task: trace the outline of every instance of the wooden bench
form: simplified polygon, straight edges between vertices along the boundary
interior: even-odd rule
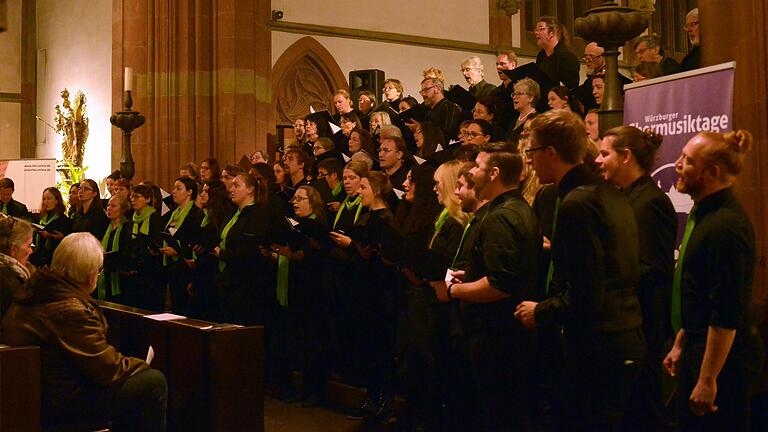
[[[14,431],[37,432],[41,430],[41,387],[40,364],[40,347],[12,347],[0,344],[0,431]]]
[[[109,322],[108,340],[124,354],[142,358],[146,357],[148,346],[152,345],[155,355],[151,366],[164,372],[169,386],[168,431],[264,431],[264,368],[263,327],[246,327],[226,325],[191,319],[160,321],[146,318],[151,312],[107,302],[99,302]]]

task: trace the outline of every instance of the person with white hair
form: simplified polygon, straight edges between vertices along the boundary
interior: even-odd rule
[[[107,342],[107,321],[100,308],[91,296],[103,266],[103,252],[100,242],[88,232],[72,233],[64,238],[54,254],[50,268],[41,268],[34,273],[23,290],[18,292],[2,323],[3,341],[12,346],[36,345],[41,347],[42,395],[43,429],[67,427],[92,430],[111,422],[111,430],[143,430],[164,431],[166,426],[167,384],[163,373],[152,369],[141,359],[125,356]]]
[[[683,59],[680,64],[682,71],[692,70],[700,67],[700,37],[699,14],[698,8],[695,8],[688,12],[686,17],[685,30],[687,34],[691,48],[687,55]]]
[[[480,58],[476,56],[469,56],[461,63],[461,71],[465,79],[469,85],[469,92],[478,99],[484,98],[490,95],[495,90],[496,86],[485,81],[484,78],[484,67]]]
[[[11,216],[0,216],[0,311],[3,315],[10,305],[13,296],[24,284],[30,277],[34,268],[29,262],[29,258],[33,251],[33,230],[32,225],[25,221]]]

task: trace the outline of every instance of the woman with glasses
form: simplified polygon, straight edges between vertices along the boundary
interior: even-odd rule
[[[349,154],[353,151],[350,148],[350,143],[352,131],[358,129],[362,129],[362,124],[361,120],[355,111],[347,113],[340,116],[340,130],[334,134],[333,139],[336,148],[340,149],[341,152]]]
[[[536,112],[535,108],[540,98],[540,88],[537,82],[529,78],[523,78],[515,83],[513,89],[513,100],[514,108],[518,113],[518,117],[513,128],[507,134],[507,141],[517,141],[522,131],[524,124],[530,115]]]
[[[385,80],[382,91],[383,101],[396,111],[399,111],[399,104],[403,96],[404,88],[400,80],[392,78]]]
[[[43,191],[42,198],[40,218],[38,223],[46,228],[37,231],[35,238],[36,249],[30,259],[35,266],[42,266],[50,264],[54,251],[63,238],[72,231],[72,221],[66,214],[66,208],[61,194],[57,188],[53,187],[48,187]]]
[[[33,273],[34,268],[28,260],[34,249],[33,238],[33,228],[31,224],[23,220],[0,215],[0,316],[4,316],[14,297],[22,288]]]
[[[303,393],[299,398],[305,407],[317,406],[324,398],[329,372],[329,359],[331,329],[330,290],[327,255],[324,245],[328,242],[327,235],[329,229],[326,218],[325,204],[319,192],[311,186],[304,185],[297,189],[292,199],[295,226],[289,230],[287,245],[272,244],[272,248],[289,269],[287,292],[282,292],[278,277],[278,299],[280,320],[278,324],[282,334],[281,338],[285,343],[280,352],[287,358],[286,365],[293,359],[303,373]],[[284,367],[282,378],[283,396],[291,394],[289,369]]]
[[[125,299],[123,293],[127,283],[130,258],[131,225],[126,215],[130,207],[130,203],[118,194],[109,199],[106,210],[110,223],[104,236],[101,241],[102,248],[105,254],[104,263],[104,270],[99,276],[96,294],[96,298],[113,302],[125,304],[136,304],[136,298]]]
[[[145,184],[140,184],[133,188],[131,195],[131,205],[134,211],[131,223],[131,256],[134,267],[133,277],[127,298],[134,298],[138,307],[148,310],[162,312],[165,306],[165,291],[161,275],[162,261],[158,251],[161,246],[162,218],[153,205],[154,195],[151,187]]]
[[[73,222],[72,227],[72,232],[88,232],[98,239],[102,238],[106,230],[109,223],[108,219],[102,208],[102,203],[98,186],[94,180],[86,179],[81,181],[78,195],[80,207],[72,218]]]

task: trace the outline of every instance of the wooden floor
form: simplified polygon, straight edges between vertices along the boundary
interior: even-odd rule
[[[327,407],[303,408],[300,403],[288,404],[267,396],[264,401],[265,415],[265,432],[346,432],[369,431],[373,432],[394,430],[394,425],[370,425],[357,421],[348,420],[345,414]]]

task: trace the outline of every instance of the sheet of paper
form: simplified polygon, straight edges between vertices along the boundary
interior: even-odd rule
[[[328,122],[329,125],[333,134],[335,134],[341,130],[341,128],[335,124],[331,122]]]
[[[292,218],[288,217],[287,217],[286,218],[292,227],[298,226],[299,222]]]
[[[149,365],[151,365],[155,355],[153,347],[150,345],[148,349],[148,350],[145,362]]]
[[[445,280],[446,284],[450,284],[453,279],[454,279],[451,273],[452,273],[453,269],[449,268],[446,271]]]
[[[426,159],[419,157],[414,155],[414,158],[416,162],[420,165],[427,161],[426,160]]]
[[[343,157],[345,163],[350,161],[351,159],[352,158],[346,155],[347,154],[342,153],[342,157]]]
[[[145,318],[147,318],[159,321],[165,321],[182,319],[186,319],[187,317],[170,313],[158,313],[160,314],[146,315],[145,314]]]
[[[316,112],[314,108],[310,105],[309,109],[310,111],[310,113],[314,113]]]
[[[392,191],[396,194],[397,198],[401,200],[405,194],[405,192],[401,190],[394,188],[393,187]]]
[[[438,143],[437,147],[436,148],[435,152],[439,152],[444,150],[444,149],[441,144]]]

